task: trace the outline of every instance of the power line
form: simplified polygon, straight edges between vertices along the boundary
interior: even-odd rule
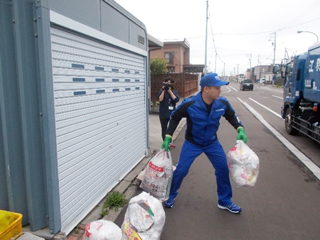
[[[320,17],[313,19],[309,21],[294,25],[277,29],[273,30],[265,31],[261,32],[243,33],[219,33],[213,34],[214,33],[210,34],[214,36],[220,35],[224,35],[235,36],[255,35],[269,33],[278,32],[287,29],[302,25],[315,21],[320,19]],[[188,37],[188,39],[202,38],[205,36],[196,36],[194,37]],[[211,22],[210,23],[211,25]]]
[[[210,23],[211,31],[212,35],[211,33],[212,38],[215,51],[216,55],[222,62],[223,64],[224,62],[219,55],[218,56],[217,50],[214,39],[213,28],[212,30],[211,16],[209,12]]]
[[[320,2],[317,0],[315,2],[308,7],[303,11],[301,12],[286,24],[284,25],[287,26],[291,23],[292,24],[298,22],[296,21],[301,21],[301,19],[305,17],[309,14],[314,11],[320,6]]]

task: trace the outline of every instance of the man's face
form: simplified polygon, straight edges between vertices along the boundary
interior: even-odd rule
[[[213,100],[218,99],[221,93],[221,87],[208,86],[204,87],[206,88],[206,93],[208,97],[209,98]]]

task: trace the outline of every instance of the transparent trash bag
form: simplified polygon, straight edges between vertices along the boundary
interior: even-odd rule
[[[150,195],[150,194],[143,191],[143,192],[136,196],[131,199],[127,208],[121,228],[122,232],[122,240],[159,240],[165,223],[165,212],[162,205],[161,201]]]
[[[227,153],[227,159],[230,175],[233,180],[237,186],[254,186],[257,180],[259,172],[259,159],[257,155],[248,147],[248,145],[241,140],[237,140],[237,144]]]
[[[172,179],[173,171],[172,160],[170,151],[167,152],[163,149],[161,149],[149,162],[146,168],[145,174],[140,186],[143,190],[149,193],[153,196],[162,201],[168,200]]]
[[[94,221],[87,224],[85,228],[85,232],[83,236],[82,240],[122,240],[122,233],[120,227],[115,224],[114,222],[102,219],[100,220]]]

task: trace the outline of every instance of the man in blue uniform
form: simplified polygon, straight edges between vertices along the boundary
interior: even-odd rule
[[[221,86],[229,84],[229,82],[220,80],[216,73],[210,73],[201,78],[200,84],[201,88],[201,92],[196,95],[184,100],[179,106],[171,115],[170,121],[162,147],[168,152],[172,136],[180,121],[183,117],[187,117],[187,128],[185,134],[185,141],[182,147],[179,161],[174,172],[172,182],[169,199],[164,202],[164,206],[169,208],[173,207],[174,201],[178,194],[178,190],[180,187],[184,177],[187,175],[192,163],[200,154],[205,153],[215,169],[216,180],[217,184],[218,203],[218,207],[229,211],[232,213],[240,213],[242,209],[232,202],[232,190],[229,177],[229,170],[225,153],[217,137],[217,133],[220,119],[223,116],[238,132],[237,140],[242,140],[247,143],[247,138],[242,124],[236,115],[235,112],[226,98],[220,96],[221,90]]]

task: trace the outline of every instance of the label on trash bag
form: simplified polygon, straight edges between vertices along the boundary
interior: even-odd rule
[[[128,238],[128,240],[142,240],[138,233],[137,234],[136,230],[134,230],[129,221],[128,224],[127,222],[124,226],[124,229],[123,230],[125,234]]]
[[[169,193],[172,179],[173,171],[171,156],[170,152],[165,152],[164,150],[160,150],[159,153],[154,156],[149,162],[146,169],[144,177],[141,183],[140,187],[144,190],[160,200],[165,201],[168,197]]]
[[[151,162],[153,161],[150,161],[149,164],[150,169],[154,170],[156,175],[157,174],[160,175],[158,173],[164,172],[164,168],[162,167],[156,166],[156,165]]]

